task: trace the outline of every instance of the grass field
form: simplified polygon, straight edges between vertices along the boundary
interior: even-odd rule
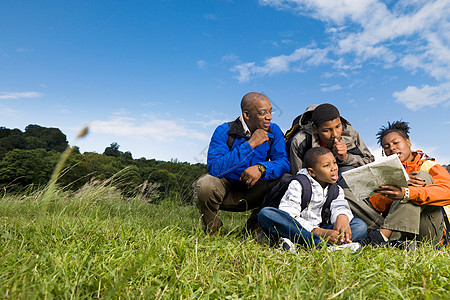
[[[194,206],[183,205],[176,199],[168,199],[157,205],[140,199],[123,199],[117,190],[102,184],[92,184],[73,194],[56,189],[48,200],[41,191],[19,196],[4,196],[0,202],[0,297],[8,299],[96,298],[109,299],[141,298],[146,299],[345,299],[429,299],[450,297],[449,248],[438,251],[425,244],[416,251],[408,252],[396,249],[367,248],[355,253],[300,250],[297,254],[283,252],[240,235],[247,213],[223,213],[224,229],[219,237],[206,237],[200,229],[199,215]]]

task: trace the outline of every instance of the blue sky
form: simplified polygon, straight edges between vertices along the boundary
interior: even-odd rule
[[[70,144],[79,146],[82,152],[93,151],[100,153],[113,142],[118,142],[121,151],[131,151],[134,158],[144,157],[165,160],[176,158],[180,161],[205,162],[209,138],[217,125],[234,119],[240,114],[239,101],[245,93],[252,91],[263,92],[270,98],[275,109],[274,120],[284,130],[289,128],[294,117],[303,112],[309,104],[329,102],[336,105],[344,117],[350,121],[376,156],[381,155],[375,137],[377,130],[389,121],[402,119],[411,123],[413,148],[424,150],[442,164],[450,164],[450,1],[409,0],[405,1],[354,0],[332,1],[323,0],[197,1],[165,0],[141,1],[5,1],[0,3],[0,126],[23,129],[29,124],[60,128],[68,136]],[[76,133],[88,124],[91,133],[82,140],[75,140]]]

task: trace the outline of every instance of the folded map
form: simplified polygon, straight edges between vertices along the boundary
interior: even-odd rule
[[[402,187],[407,187],[408,176],[397,155],[393,155],[379,159],[374,162],[343,172],[342,175],[345,181],[356,198],[359,200],[369,197],[376,194],[374,190],[379,188],[382,185],[392,185]]]

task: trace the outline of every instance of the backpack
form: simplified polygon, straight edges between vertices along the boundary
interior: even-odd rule
[[[286,192],[291,181],[296,180],[302,185],[301,208],[302,212],[309,204],[311,200],[312,193],[312,189],[311,184],[307,176],[303,174],[298,174],[296,175],[283,177],[271,190],[266,196],[265,201],[265,206],[268,206],[278,208],[282,198]],[[331,213],[330,206],[332,201],[338,197],[339,193],[339,186],[335,183],[329,186],[327,198],[321,212],[322,222],[320,226],[330,224]]]
[[[314,110],[318,105],[310,105],[303,114],[302,114],[298,116],[294,119],[290,128],[286,131],[285,135],[286,149],[289,153],[290,146],[293,138],[297,132],[303,130],[304,126],[311,122],[312,114]],[[310,149],[312,146],[312,137],[309,133],[305,132],[306,136],[306,149]],[[304,154],[303,155],[299,157],[303,157]]]

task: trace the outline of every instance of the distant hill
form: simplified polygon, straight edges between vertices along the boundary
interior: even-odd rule
[[[94,178],[100,180],[109,180],[126,195],[132,196],[152,193],[153,200],[155,192],[159,195],[158,199],[175,196],[186,202],[190,202],[192,190],[191,186],[194,180],[206,173],[206,166],[202,164],[191,164],[174,160],[167,162],[144,158],[133,159],[131,152],[123,152],[119,150],[119,145],[114,142],[101,154],[90,152],[80,153],[79,149],[75,146],[66,164],[66,168],[58,183],[68,189],[74,190],[79,188]],[[28,125],[23,133],[20,129],[10,129],[0,126],[0,191],[7,192],[19,192],[28,187],[42,187],[48,182],[54,168],[62,153],[68,146],[67,137],[57,128],[48,128],[37,125]]]

